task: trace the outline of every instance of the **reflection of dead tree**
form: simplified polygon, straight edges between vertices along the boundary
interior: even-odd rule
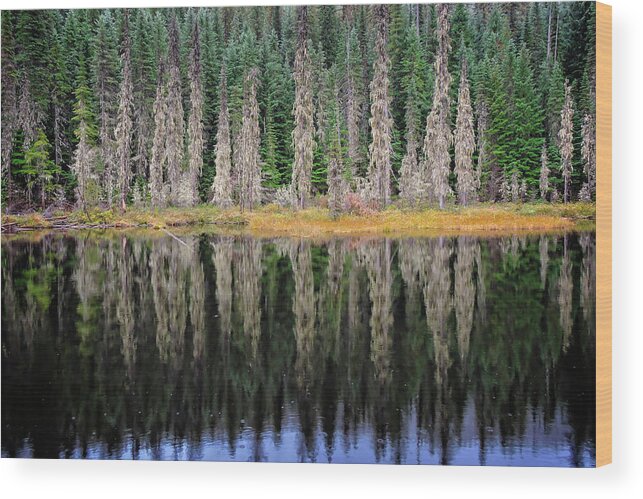
[[[514,262],[515,262],[518,257],[519,252],[521,245],[521,240],[518,236],[514,236],[503,238],[499,240],[500,247],[503,257],[511,256]]]
[[[150,256],[149,262],[151,273],[151,283],[156,319],[156,345],[159,351],[160,358],[164,361],[167,361],[169,354],[168,313],[166,305],[167,301],[167,278],[165,266],[165,255],[167,252],[166,246],[162,241],[158,241],[153,244]]]
[[[189,248],[190,270],[190,283],[189,287],[190,303],[190,318],[193,331],[193,358],[197,361],[202,360],[205,348],[205,276],[199,253],[199,242],[197,238],[193,238],[188,242]]]
[[[116,313],[116,317],[118,322],[122,344],[121,349],[128,375],[132,379],[136,357],[137,342],[135,335],[134,302],[135,285],[134,280],[134,264],[128,240],[125,236],[122,236],[119,257],[117,262],[118,278],[120,292],[117,296]]]
[[[57,272],[56,282],[57,286],[57,326],[59,330],[63,329],[64,308],[65,302],[64,295],[65,283],[67,279],[65,272]],[[61,269],[67,260],[68,246],[62,238],[57,238],[55,241],[55,247],[56,269]]]
[[[327,276],[328,278],[328,288],[331,295],[335,296],[340,292],[341,280],[343,274],[344,256],[344,249],[341,244],[341,241],[335,239],[328,243],[328,251],[329,259]]]
[[[539,242],[540,266],[541,287],[544,289],[545,288],[548,269],[549,255],[549,237],[545,235],[541,235]]]
[[[333,334],[335,351],[335,357],[337,358],[340,340],[339,336],[341,330],[342,280],[344,264],[344,249],[340,240],[334,239],[328,243],[328,267],[326,277],[326,286],[324,286],[320,305],[324,307],[319,309],[325,311],[320,318],[328,322],[321,330],[327,330]]]
[[[357,259],[351,254],[351,264],[348,279],[348,324],[349,332],[353,335],[357,328],[360,322],[359,303],[359,280]]]
[[[581,268],[581,279],[580,283],[581,289],[580,302],[588,331],[594,331],[595,310],[595,304],[596,266],[595,241],[590,233],[584,233],[580,235],[580,243],[583,253]]]
[[[486,320],[486,279],[485,268],[483,263],[481,245],[477,244],[475,248],[476,271],[477,275],[477,295],[476,299],[478,305],[477,309],[479,314],[480,322],[484,323]]]
[[[369,289],[372,306],[370,322],[371,334],[371,357],[378,380],[383,383],[390,380],[390,358],[392,345],[391,330],[393,323],[392,302],[391,242],[387,239],[383,241],[377,241],[360,248],[361,253],[367,272],[369,280]]]
[[[408,291],[408,296],[414,296],[419,288],[419,279],[417,249],[420,243],[413,239],[402,239],[398,245],[398,258],[400,271],[402,279]]]
[[[262,266],[262,241],[252,238],[243,238],[240,243],[239,263],[235,280],[236,288],[236,295],[241,308],[244,334],[250,339],[252,359],[256,357],[261,331],[261,288]]]
[[[216,286],[217,308],[219,316],[220,329],[225,343],[229,341],[231,330],[232,294],[233,279],[232,273],[233,254],[234,250],[232,238],[223,238],[211,243],[213,250],[213,261],[216,272]]]
[[[449,265],[451,253],[450,241],[441,237],[431,243],[433,254],[424,289],[424,294],[428,327],[433,336],[436,368],[436,381],[439,386],[446,378],[446,374],[451,362],[449,357],[447,321],[453,304],[451,296],[451,283]]]
[[[103,260],[103,268],[107,277],[104,281],[103,286],[103,311],[105,318],[106,326],[103,334],[106,335],[111,331],[111,326],[114,321],[112,313],[115,308],[117,298],[119,294],[117,279],[111,278],[116,275],[116,256],[118,252],[114,248],[114,243],[110,239],[107,243],[106,251],[102,252]],[[104,342],[108,344],[108,339]]]
[[[454,293],[455,309],[457,325],[457,337],[460,356],[463,364],[468,354],[470,336],[473,325],[473,319],[475,303],[475,286],[473,280],[474,263],[476,251],[478,245],[476,241],[469,237],[463,236],[458,238],[457,255],[455,266],[455,276]]]
[[[360,300],[361,300],[360,273],[359,262],[351,242],[344,241],[344,250],[348,257],[349,266],[348,275],[347,324],[348,332],[346,345],[348,362],[347,369],[347,382],[350,384],[357,375],[354,371],[354,364],[353,359],[361,357],[360,346],[361,331],[366,321],[363,318],[364,309],[361,305]],[[351,411],[349,407],[346,413],[348,418],[350,418]]]
[[[314,280],[312,265],[310,244],[305,241],[288,240],[288,244],[295,286],[295,290],[293,298],[293,311],[295,318],[294,332],[296,343],[297,355],[295,369],[300,387],[304,387],[310,382],[309,375],[314,350],[316,311],[315,303]]]
[[[131,247],[131,252],[133,263],[136,269],[134,281],[137,292],[139,313],[136,317],[137,323],[145,323],[150,322],[153,318],[154,311],[151,307],[147,306],[147,301],[149,296],[150,286],[150,280],[149,267],[148,263],[149,259],[148,245],[146,241],[140,238],[133,238],[128,241]]]
[[[432,250],[432,256],[425,283],[424,292],[428,329],[432,335],[435,361],[435,373],[436,395],[435,403],[436,411],[435,432],[440,435],[442,450],[441,462],[445,465],[448,461],[448,448],[450,428],[450,387],[448,375],[448,370],[451,364],[448,340],[448,321],[452,308],[450,264],[451,248],[450,241],[442,237],[435,240],[431,240],[427,246]]]
[[[168,294],[167,299],[167,305],[169,314],[168,321],[171,349],[170,353],[174,366],[178,365],[178,361],[182,357],[184,349],[188,308],[186,288],[187,284],[187,273],[184,260],[184,248],[177,243],[170,243],[171,251],[169,262],[169,271],[166,275],[168,280],[167,285]]]
[[[560,323],[563,335],[563,351],[566,351],[570,344],[573,323],[572,312],[573,285],[572,276],[572,264],[569,255],[567,240],[567,234],[564,237],[564,247],[563,256],[561,262],[560,272],[558,285],[559,291],[558,301],[560,312]]]
[[[398,249],[398,257],[401,274],[404,282],[408,291],[409,299],[414,298],[416,292],[421,290],[426,282],[433,257],[431,241],[424,239],[404,239],[399,242]]]
[[[166,239],[155,241],[150,256],[151,278],[157,325],[156,343],[159,350],[160,358],[165,362],[169,360],[176,364],[182,356],[187,317],[187,303],[186,294],[187,276],[181,252],[184,248],[176,242]]]

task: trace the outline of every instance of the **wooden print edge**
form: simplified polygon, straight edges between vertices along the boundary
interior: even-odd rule
[[[597,226],[596,281],[596,467],[612,463],[612,287],[612,141],[612,6],[596,2],[596,120],[597,166],[597,191],[596,222]]]

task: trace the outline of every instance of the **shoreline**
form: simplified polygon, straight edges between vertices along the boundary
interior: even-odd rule
[[[144,229],[192,231],[196,229],[217,232],[241,232],[262,237],[293,236],[304,237],[367,235],[406,236],[467,234],[474,235],[499,235],[507,233],[551,232],[574,230],[595,230],[596,207],[594,203],[547,204],[541,203],[484,203],[465,208],[453,206],[441,211],[435,208],[417,209],[405,209],[394,207],[365,215],[345,214],[333,219],[326,208],[313,208],[297,211],[270,205],[248,212],[242,212],[237,209],[224,210],[208,205],[186,208],[168,208],[162,209],[132,208],[123,214],[117,211],[105,210],[58,212],[47,217],[40,213],[2,215],[2,236],[31,232],[101,231],[113,229]]]

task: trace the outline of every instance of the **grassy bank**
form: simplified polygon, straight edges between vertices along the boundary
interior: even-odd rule
[[[242,230],[259,235],[291,235],[304,236],[379,233],[413,235],[437,233],[468,233],[567,230],[577,228],[593,228],[595,216],[595,204],[575,203],[566,205],[536,203],[508,204],[481,204],[468,208],[452,207],[442,211],[435,209],[407,210],[391,207],[383,211],[368,215],[343,215],[335,219],[330,216],[328,210],[321,208],[312,208],[298,212],[271,205],[263,207],[255,211],[242,213],[237,210],[221,210],[209,205],[204,205],[192,208],[170,208],[158,210],[132,208],[122,215],[119,211],[105,210],[59,212],[48,216],[38,213],[2,216],[2,233],[42,229],[65,230],[96,228],[123,228],[146,227],[156,229],[168,229],[172,227],[182,227],[217,226]]]

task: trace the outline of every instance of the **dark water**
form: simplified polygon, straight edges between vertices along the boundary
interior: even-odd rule
[[[595,234],[476,239],[471,237],[388,240],[347,238],[318,243],[305,240],[215,236],[183,237],[185,245],[169,237],[93,233],[76,237],[48,236],[34,242],[2,240],[2,457],[271,461],[583,466],[595,465]]]

